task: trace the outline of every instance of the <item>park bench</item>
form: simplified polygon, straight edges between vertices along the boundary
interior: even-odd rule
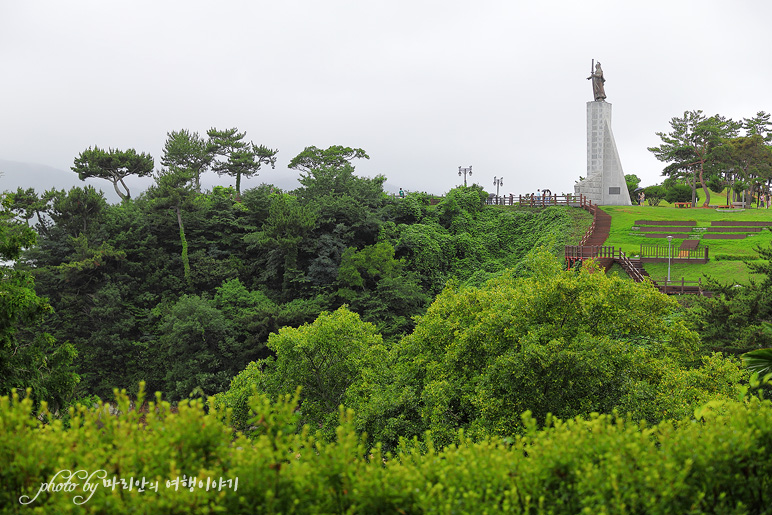
[[[677,208],[686,208],[691,206],[691,202],[675,202],[674,205]]]

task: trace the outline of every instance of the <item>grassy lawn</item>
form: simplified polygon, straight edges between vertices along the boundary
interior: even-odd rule
[[[772,221],[772,209],[751,209],[721,212],[707,208],[678,208],[660,205],[656,207],[650,206],[606,206],[601,208],[612,217],[610,235],[605,244],[622,250],[630,256],[639,254],[641,244],[659,244],[666,248],[668,244],[666,239],[648,238],[638,231],[633,229],[636,220],[679,221],[693,220],[697,222],[697,227],[709,227],[711,221]],[[767,247],[772,241],[772,231],[765,229],[759,233],[751,234],[740,240],[715,240],[701,239],[699,247],[708,246],[710,261],[706,264],[671,264],[671,279],[679,279],[683,277],[688,281],[694,281],[706,274],[724,282],[746,283],[750,275],[742,259],[752,259],[757,256],[754,246]],[[646,263],[645,267],[647,271],[655,280],[667,277],[667,263]],[[672,248],[677,249],[688,234],[681,238],[673,237]],[[701,232],[693,231],[691,237]]]
[[[576,244],[573,242],[579,242],[589,228],[592,223],[593,218],[591,214],[583,209],[577,208],[569,208],[569,213],[573,219],[571,234],[568,237],[568,244]],[[564,209],[559,207],[549,209]]]

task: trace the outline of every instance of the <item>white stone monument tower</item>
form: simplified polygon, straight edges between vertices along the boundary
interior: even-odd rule
[[[632,205],[611,127],[612,107],[610,103],[605,102],[604,78],[600,63],[596,64],[591,75],[588,79],[592,80],[595,101],[587,102],[587,177],[574,185],[575,195],[582,194],[594,203],[600,205]]]

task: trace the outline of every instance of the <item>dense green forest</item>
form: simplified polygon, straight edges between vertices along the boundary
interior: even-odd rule
[[[367,157],[363,150],[335,146],[323,151],[311,146],[293,160],[293,167],[303,171],[298,189],[286,193],[266,184],[242,192],[221,186],[200,194],[189,148],[179,152],[179,132],[166,143],[165,168],[155,174],[156,183],[136,198],[127,197],[119,204],[110,206],[92,186],[40,193],[23,189],[5,194],[5,230],[28,238],[13,274],[38,294],[41,313],[31,323],[19,324],[12,337],[16,344],[5,347],[3,389],[32,386],[34,395],[54,407],[88,395],[110,398],[114,387],[135,391],[140,380],[174,401],[191,397],[206,397],[225,390],[232,378],[253,361],[275,355],[266,345],[270,333],[314,321],[320,313],[345,305],[373,325],[386,342],[394,342],[412,330],[414,322],[450,279],[477,285],[509,268],[517,269],[526,253],[539,244],[557,251],[587,225],[587,215],[573,210],[516,211],[482,206],[486,193],[478,186],[453,189],[434,207],[426,193],[410,193],[404,198],[389,197],[383,190],[384,177],[364,178],[355,175],[352,159]],[[137,160],[137,154],[91,149],[78,159],[74,168],[84,177],[85,160]]]
[[[384,177],[365,178],[355,175],[354,160],[368,158],[363,149],[307,147],[289,166],[301,172],[299,188],[286,192],[266,184],[242,191],[239,180],[274,162],[275,150],[241,143],[243,133],[211,130],[209,144],[185,131],[171,134],[154,185],[134,198],[122,180],[128,173],[149,174],[149,155],[93,148],[78,156],[73,169],[82,176],[109,179],[123,199],[112,206],[92,186],[42,192],[21,189],[3,194],[0,253],[5,261],[0,299],[0,394],[0,440],[0,461],[13,465],[1,472],[0,504],[18,508],[35,498],[36,507],[58,511],[74,507],[72,496],[35,492],[60,470],[98,472],[97,481],[125,475],[163,482],[178,477],[241,478],[241,491],[161,488],[152,496],[120,488],[99,488],[87,508],[114,512],[152,510],[186,513],[362,512],[671,513],[768,513],[772,426],[767,359],[750,371],[736,355],[769,342],[772,249],[759,249],[758,280],[737,289],[716,285],[716,297],[679,303],[648,284],[605,273],[593,264],[568,270],[557,254],[580,239],[592,218],[582,210],[568,207],[522,208],[483,205],[487,195],[480,186],[454,188],[438,201],[417,191],[397,199],[383,192]],[[236,186],[199,191],[203,165],[235,178]],[[159,393],[145,404],[145,390]],[[116,404],[95,403],[95,396]]]

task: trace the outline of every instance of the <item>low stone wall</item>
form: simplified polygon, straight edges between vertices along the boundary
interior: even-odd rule
[[[745,239],[747,235],[745,234],[705,234],[702,239]]]
[[[696,226],[697,222],[692,220],[686,221],[660,221],[640,220],[634,221],[634,225],[639,226],[677,226],[692,227]]]
[[[711,221],[711,226],[716,227],[768,227],[772,226],[772,221]]]

